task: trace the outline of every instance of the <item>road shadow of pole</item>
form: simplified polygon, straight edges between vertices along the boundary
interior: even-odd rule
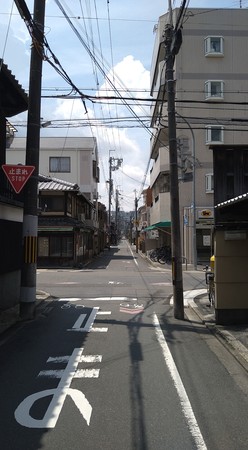
[[[143,360],[142,346],[138,339],[138,336],[141,326],[143,311],[131,319],[128,324],[129,339],[130,341],[129,348],[131,364],[130,377],[130,396],[131,400],[132,422],[132,430],[133,448],[141,450],[147,450],[147,443],[145,421],[143,400],[142,379],[141,375],[140,364]]]

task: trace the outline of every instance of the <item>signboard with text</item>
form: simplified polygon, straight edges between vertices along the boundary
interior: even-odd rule
[[[35,168],[35,166],[19,165],[6,164],[1,166],[10,183],[16,193],[18,194],[22,189],[32,174]]]

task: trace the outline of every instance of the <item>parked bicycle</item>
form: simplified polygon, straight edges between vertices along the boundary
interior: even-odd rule
[[[157,262],[158,262],[161,264],[170,263],[171,261],[171,250],[169,246],[162,246],[162,247],[154,249],[149,253],[149,257],[152,261]]]
[[[164,264],[167,263],[167,264],[171,263],[171,248],[167,246],[164,246],[160,248],[158,256],[158,261],[160,264]]]
[[[205,279],[207,287],[207,291],[210,304],[210,306],[214,306],[215,302],[215,286],[214,273],[211,268],[212,267],[206,266],[205,266],[203,270],[205,271]]]

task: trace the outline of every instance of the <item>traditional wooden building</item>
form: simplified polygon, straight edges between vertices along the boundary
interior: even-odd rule
[[[248,299],[247,295],[248,287],[248,279],[247,275],[248,271],[248,145],[217,145],[211,147],[213,151],[214,173],[214,201],[215,205],[214,244],[215,266],[215,286],[216,298],[215,302],[216,322],[219,324],[244,324],[248,323]]]
[[[79,186],[75,184],[55,178],[47,177],[39,175],[39,207],[38,230],[38,259],[37,263],[38,267],[83,267],[83,265],[104,249],[105,242],[104,237],[104,221],[101,222],[102,228],[99,232],[99,227],[98,212],[95,205],[81,192]]]
[[[0,301],[0,310],[14,306],[19,302],[21,270],[22,257],[21,253],[23,212],[23,201],[22,194],[16,194],[7,179],[2,169],[2,165],[6,164],[6,154],[14,133],[14,129],[6,118],[9,118],[27,110],[28,108],[28,97],[6,64],[0,58],[0,246],[1,250],[0,263],[0,290],[1,294]]]

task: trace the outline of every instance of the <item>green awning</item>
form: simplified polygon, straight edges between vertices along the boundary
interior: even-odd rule
[[[38,231],[41,232],[48,232],[46,231],[53,232],[71,232],[75,229],[72,227],[60,226],[62,227],[56,226],[40,226],[39,228],[38,226]]]
[[[171,226],[171,222],[169,221],[165,221],[167,222],[159,222],[151,225],[142,230],[143,231],[147,231],[155,229],[164,228],[172,227]]]

